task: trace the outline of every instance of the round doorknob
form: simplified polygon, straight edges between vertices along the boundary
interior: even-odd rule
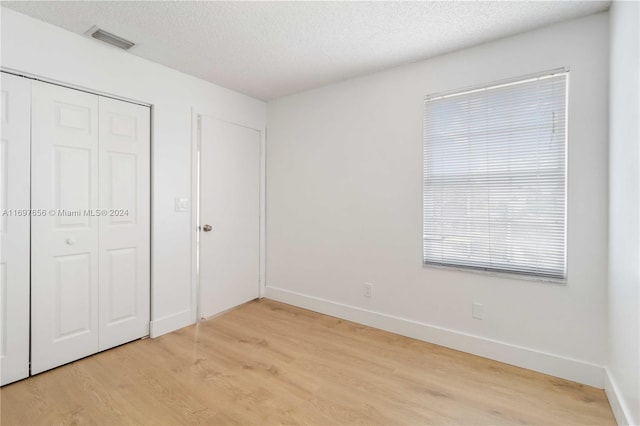
[[[74,245],[76,241],[74,238],[67,238],[66,240],[66,244],[69,245]]]
[[[212,230],[212,226],[208,224],[204,224],[202,228],[204,232],[210,232]]]

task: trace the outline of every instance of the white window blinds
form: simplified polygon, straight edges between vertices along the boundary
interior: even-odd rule
[[[424,126],[423,236],[423,263],[521,274],[563,280],[566,276],[566,114],[567,72],[556,72],[538,77],[425,99]]]

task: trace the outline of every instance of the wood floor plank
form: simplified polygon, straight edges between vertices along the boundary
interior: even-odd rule
[[[119,425],[276,425],[375,425],[426,424],[449,425],[511,425],[515,424],[558,425],[614,425],[615,421],[604,392],[598,389],[493,361],[272,301],[264,299],[249,303],[215,318],[154,339],[136,341],[4,387],[0,391],[0,424],[7,425],[74,424]]]

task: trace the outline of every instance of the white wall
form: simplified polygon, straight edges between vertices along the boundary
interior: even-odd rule
[[[5,69],[24,72],[71,85],[152,104],[153,109],[152,138],[152,307],[152,334],[157,335],[185,326],[195,320],[195,312],[192,308],[193,295],[192,282],[192,239],[195,226],[190,213],[178,213],[174,211],[174,197],[191,197],[191,148],[192,110],[260,129],[265,126],[265,103],[137,57],[130,54],[4,8],[1,8],[1,66]]]
[[[609,355],[607,365],[608,382],[606,389],[619,424],[640,424],[640,242],[640,61],[640,3],[614,1],[610,11],[611,42],[610,71],[610,161],[609,288]]]
[[[267,296],[335,315],[589,384],[602,387],[606,347],[608,151],[608,14],[601,13],[419,62],[283,98],[267,104],[268,127],[267,156]],[[421,259],[422,231],[422,128],[423,96],[429,94],[565,66],[570,68],[568,200],[568,284],[560,285],[422,267]],[[486,305],[486,320],[471,319],[471,304],[476,301]],[[374,283],[372,299],[363,298],[363,282]]]

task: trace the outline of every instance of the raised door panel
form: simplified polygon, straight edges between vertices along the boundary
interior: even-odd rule
[[[0,252],[0,386],[28,376],[29,372],[29,235],[30,229],[29,216],[19,213],[30,208],[29,192],[30,180],[29,172],[30,134],[30,113],[31,81],[23,78],[0,72],[0,209],[3,213],[0,222],[1,247]]]
[[[53,182],[54,188],[55,229],[61,231],[71,229],[88,229],[91,224],[91,217],[88,213],[91,209],[92,198],[91,189],[92,169],[91,165],[92,159],[91,149],[83,148],[56,146],[54,150],[54,178]]]
[[[56,266],[54,298],[55,310],[54,317],[56,321],[54,333],[54,341],[66,339],[91,332],[91,297],[90,286],[86,284],[91,282],[91,269],[92,265],[90,252],[65,256],[59,256],[55,257]]]
[[[100,267],[101,271],[100,282],[100,350],[106,349],[149,335],[150,305],[150,110],[146,107],[101,97],[99,102],[100,154],[100,207],[106,214],[100,217]]]
[[[107,314],[106,325],[112,325],[134,319],[137,313],[137,299],[136,295],[137,277],[136,269],[137,265],[136,247],[131,248],[126,248],[109,250],[107,253],[108,258],[107,263],[106,278],[108,297],[107,304]]]
[[[98,96],[41,82],[34,82],[32,97],[32,207],[47,213],[33,216],[31,241],[32,307],[32,373],[37,373],[91,354],[98,351],[99,217],[95,213],[99,207],[98,188]]]
[[[108,225],[136,225],[137,219],[138,181],[137,164],[139,160],[138,155],[133,153],[129,153],[107,152],[108,172],[109,176],[107,202],[109,208],[115,210],[114,214],[108,216]],[[123,214],[115,213],[123,210]]]
[[[75,104],[70,104],[62,102],[56,102],[55,104],[56,124],[58,128],[62,128],[77,132],[81,134],[90,134],[92,125],[91,118],[91,109],[87,107]]]

